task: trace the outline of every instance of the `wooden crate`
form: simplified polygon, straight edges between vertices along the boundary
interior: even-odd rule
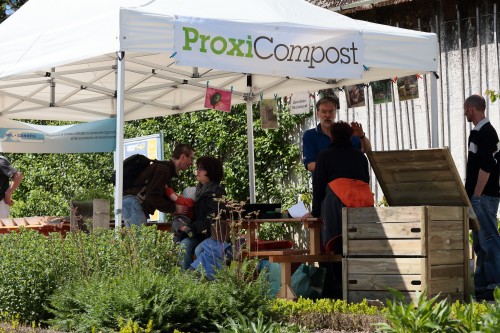
[[[470,293],[469,272],[468,213],[467,207],[433,206],[404,206],[402,207],[343,208],[343,298],[350,302],[357,302],[363,299],[378,299],[383,301],[394,296],[388,289],[392,288],[401,291],[407,300],[415,300],[417,292],[426,290],[429,298],[441,293],[441,297],[453,300],[468,300]]]

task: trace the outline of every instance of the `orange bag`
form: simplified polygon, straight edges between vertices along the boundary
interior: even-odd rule
[[[370,189],[369,184],[365,182],[359,180],[346,178],[338,178],[328,183],[329,186],[342,202],[345,206],[350,207],[374,207],[374,196]]]

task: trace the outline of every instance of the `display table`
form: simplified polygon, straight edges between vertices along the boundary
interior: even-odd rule
[[[246,257],[268,258],[270,263],[280,263],[281,267],[281,287],[276,297],[291,299],[297,299],[291,287],[292,263],[336,262],[341,262],[343,257],[339,254],[333,254],[321,253],[321,238],[320,234],[321,230],[322,220],[315,218],[310,218],[303,222],[298,218],[283,218],[281,219],[252,219],[244,220],[240,223],[238,223],[238,227],[246,230],[246,248],[255,250],[245,250],[242,254]],[[309,230],[309,247],[306,249],[297,249],[259,250],[257,244],[257,235],[259,226],[263,223],[300,223],[304,229]]]

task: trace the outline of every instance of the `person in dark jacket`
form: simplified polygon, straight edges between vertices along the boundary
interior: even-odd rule
[[[321,236],[323,246],[325,249],[329,240],[342,233],[342,208],[346,206],[332,189],[329,184],[333,181],[341,178],[357,180],[367,183],[369,182],[369,168],[368,161],[364,153],[353,147],[351,143],[351,137],[353,133],[352,127],[347,123],[340,121],[333,124],[331,128],[332,143],[329,148],[320,152],[317,159],[313,180],[313,199],[312,212],[304,215],[302,221],[312,216],[322,218],[323,222]],[[325,283],[322,297],[342,298],[342,287],[341,283],[342,269],[341,264],[334,263],[334,264],[321,265],[326,268]],[[334,248],[336,253],[341,252],[341,242],[338,242]]]
[[[179,230],[192,236],[181,240],[180,245],[185,249],[181,263],[182,269],[188,269],[193,261],[196,247],[204,240],[211,236],[211,225],[214,221],[214,219],[223,209],[223,204],[215,199],[223,197],[226,193],[225,188],[220,184],[223,177],[223,166],[220,160],[211,156],[202,156],[196,160],[197,170],[196,178],[199,184],[196,186],[194,218],[185,226],[180,227]]]
[[[471,95],[464,101],[464,114],[468,122],[471,122],[474,126],[470,133],[468,141],[468,158],[467,162],[465,188],[480,225],[480,230],[472,230],[473,246],[476,256],[476,262],[474,276],[475,296],[477,301],[494,301],[493,291],[500,286],[500,235],[498,231],[498,220],[497,215],[500,199],[500,188],[499,184],[500,170],[500,142],[496,131],[485,114],[486,102],[481,95]]]
[[[181,172],[186,170],[193,164],[194,150],[186,144],[178,144],[174,149],[172,159],[168,161],[163,161],[155,163],[151,163],[139,176],[135,182],[144,186],[134,186],[124,191],[123,205],[123,213],[122,217],[126,226],[146,224],[148,216],[158,210],[165,213],[174,213],[184,214],[188,210],[183,206],[177,205],[166,196],[164,187],[166,184],[170,186],[171,180]]]

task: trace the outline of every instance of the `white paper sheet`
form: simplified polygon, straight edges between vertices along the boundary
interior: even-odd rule
[[[302,201],[299,201],[298,203],[292,206],[288,209],[288,212],[292,218],[299,218],[303,216],[304,214],[308,213],[308,211]]]

